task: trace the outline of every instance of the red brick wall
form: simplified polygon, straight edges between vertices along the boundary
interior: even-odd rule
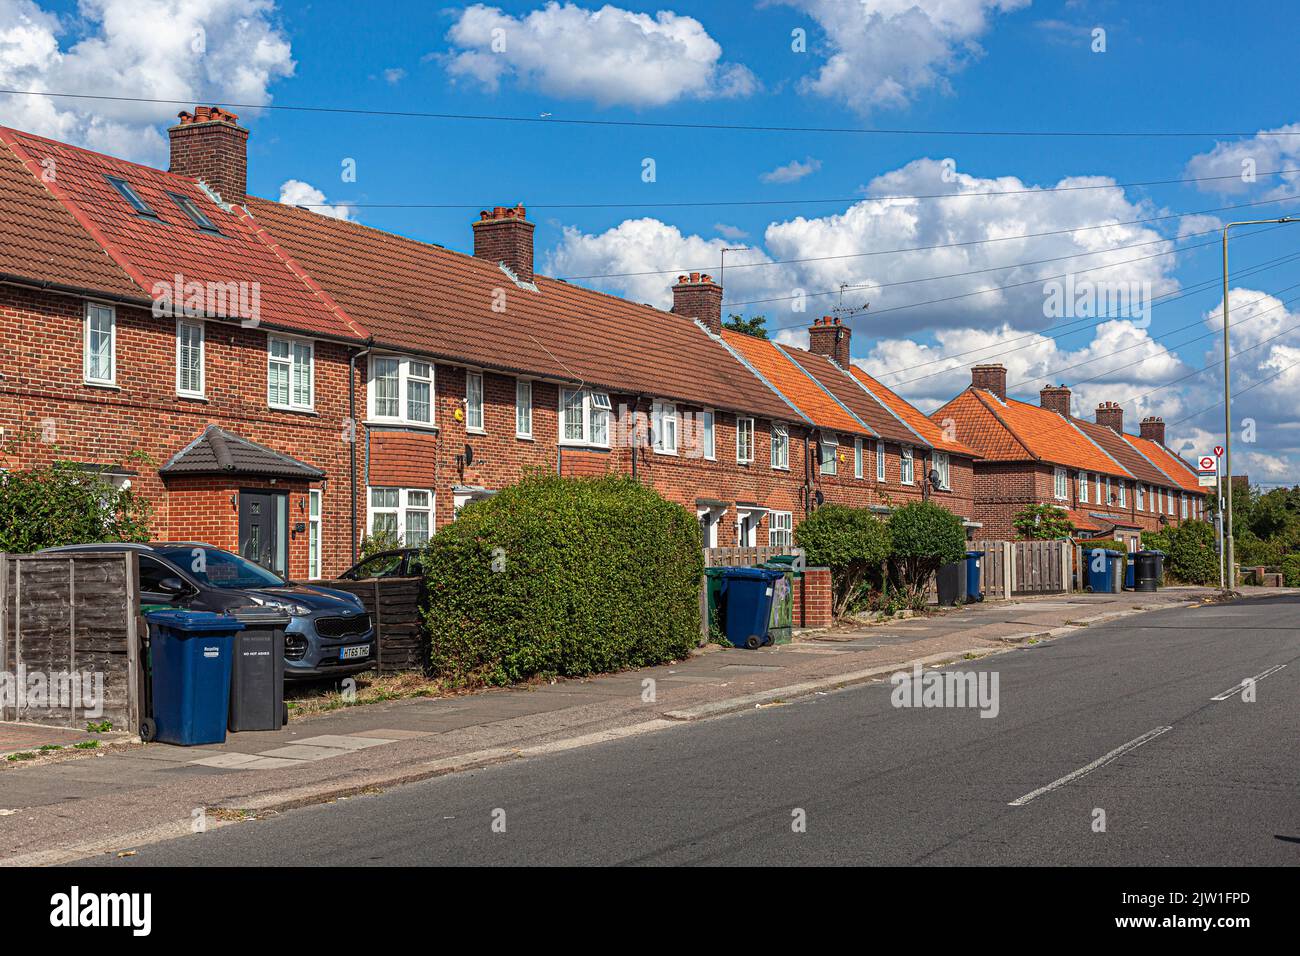
[[[802,583],[797,583],[794,589],[793,620],[795,628],[815,628],[829,626],[833,621],[833,600],[830,569],[826,568],[807,568],[802,577]]]
[[[345,421],[348,413],[348,348],[337,343],[315,342],[315,409],[312,413],[271,411],[267,403],[267,331],[211,321],[205,326],[206,400],[178,398],[175,387],[175,321],[132,306],[117,306],[117,388],[83,384],[83,299],[0,285],[0,425],[6,443],[30,434],[4,462],[6,468],[28,467],[60,458],[84,463],[123,464],[139,472],[131,481],[155,507],[154,535],[204,540],[211,534],[233,541],[226,523],[215,515],[229,509],[229,491],[211,489],[217,511],[209,517],[190,483],[170,494],[157,469],[212,423],[324,470],[322,561],[326,575],[339,572],[351,564],[349,476]],[[291,567],[306,574],[307,544],[306,534],[290,542]],[[359,397],[364,411],[364,381],[359,378]],[[364,497],[358,496],[360,520],[364,522]],[[128,461],[139,453],[150,461]]]

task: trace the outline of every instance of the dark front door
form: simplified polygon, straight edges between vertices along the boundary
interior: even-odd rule
[[[287,571],[287,496],[282,493],[241,491],[239,495],[239,552],[243,557],[283,576]]]

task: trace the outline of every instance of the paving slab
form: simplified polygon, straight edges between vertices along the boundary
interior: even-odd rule
[[[338,735],[328,734],[306,738],[300,741],[301,745],[347,750],[358,750],[394,742],[392,738],[383,738],[378,736],[368,737],[357,735]]]
[[[304,761],[313,761],[341,756],[350,752],[345,749],[297,744],[265,751],[260,756],[264,758],[279,758]]]

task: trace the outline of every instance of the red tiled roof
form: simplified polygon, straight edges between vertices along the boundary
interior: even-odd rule
[[[955,425],[957,437],[966,445],[974,449],[985,459],[1008,461],[1034,460],[1035,456],[975,393],[973,389],[966,389],[929,416],[942,429],[950,421]]]
[[[1072,423],[1106,451],[1112,457],[1118,461],[1137,481],[1150,484],[1165,485],[1169,483],[1169,478],[1140,454],[1110,427],[1072,417]]]
[[[1184,490],[1200,494],[1207,494],[1210,489],[1199,487],[1196,474],[1190,466],[1178,456],[1163,446],[1148,439],[1125,434],[1127,441],[1163,473],[1169,476],[1173,483]]]
[[[867,388],[873,397],[897,416],[914,431],[920,434],[926,443],[936,449],[963,456],[980,457],[973,448],[962,442],[945,437],[944,429],[924,415],[921,411],[856,365],[852,365],[847,371]]]
[[[793,360],[790,355],[769,340],[725,329],[722,334],[724,341],[738,353],[765,379],[818,428],[843,433],[875,437],[875,432],[857,419],[841,405]]]
[[[6,130],[0,127],[0,273],[21,279],[53,283],[71,288],[95,291],[117,297],[145,300],[149,297],[87,232],[70,212],[42,183],[43,168],[26,166],[10,148]]]
[[[257,283],[261,320],[268,325],[332,337],[362,339],[365,335],[258,236],[238,207],[223,210],[194,180],[18,131],[0,128],[0,138],[34,176],[50,162],[56,175],[43,185],[150,299],[156,282],[172,285],[179,274],[184,283]],[[167,194],[187,196],[213,223],[221,234],[215,236],[198,229]],[[157,219],[137,214],[105,177],[123,178],[157,215]],[[222,309],[208,303],[208,312],[228,318],[243,318],[237,305]]]
[[[354,321],[364,326],[381,346],[489,368],[546,375],[568,381],[580,381],[618,391],[729,409],[777,419],[790,419],[791,409],[693,320],[539,275],[535,291],[519,287],[495,263],[351,222],[328,217],[251,196],[246,204],[255,222],[323,288]]]
[[[1075,509],[1062,509],[1074,526],[1076,530],[1087,531],[1101,531],[1102,525],[1099,521],[1088,514],[1087,512]]]
[[[1131,477],[1127,471],[1084,434],[1056,412],[1013,399],[1002,400],[992,393],[984,390],[971,388],[970,392],[1009,430],[1014,433],[1017,440],[1036,459],[1074,469],[1079,469],[1122,477]],[[971,437],[959,432],[966,441],[971,442]]]
[[[927,447],[925,440],[916,432],[909,428],[883,405],[877,401],[835,363],[824,356],[789,346],[779,346],[793,363],[827,390],[875,433],[886,439],[906,444]]]

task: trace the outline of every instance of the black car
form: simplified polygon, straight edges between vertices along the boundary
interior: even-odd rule
[[[310,679],[348,675],[371,668],[377,654],[376,634],[362,601],[350,593],[314,584],[288,582],[272,572],[236,554],[199,542],[116,543],[63,546],[43,552],[86,551],[136,551],[139,557],[141,607],[160,606],[224,613],[248,606],[273,606],[286,612],[292,617],[286,629],[285,658],[285,679]]]
[[[403,548],[385,551],[369,556],[341,574],[340,578],[350,580],[395,577],[413,577],[422,576],[423,570],[420,562],[423,549],[415,548]]]

